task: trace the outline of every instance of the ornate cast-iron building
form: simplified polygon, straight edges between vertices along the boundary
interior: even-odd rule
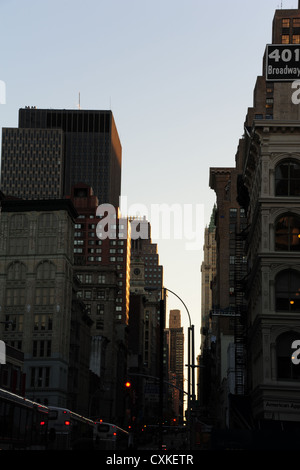
[[[292,435],[300,428],[300,366],[292,360],[294,340],[300,340],[300,119],[300,106],[294,98],[295,86],[293,77],[269,76],[268,62],[282,53],[285,61],[294,51],[293,47],[300,43],[300,4],[298,9],[277,10],[274,16],[272,34],[272,44],[276,48],[266,50],[263,60],[263,71],[256,81],[253,106],[248,109],[244,125],[245,133],[238,145],[235,168],[210,169],[211,188],[217,192],[216,229],[217,252],[222,263],[218,263],[215,287],[217,293],[218,309],[213,308],[212,315],[219,313],[218,323],[220,334],[216,336],[216,362],[225,360],[227,373],[222,376],[216,371],[222,393],[216,394],[221,403],[216,421],[220,427],[251,432],[252,445],[259,448],[293,445]],[[227,189],[229,182],[235,194],[230,203],[238,202],[237,211],[242,210],[244,219],[235,237],[235,242],[231,241],[230,212]],[[222,322],[226,322],[227,306],[232,313],[232,340],[228,345],[226,360],[222,358]],[[235,259],[235,271],[230,275],[230,245],[240,254]],[[255,440],[258,432],[268,431],[268,441],[260,437]],[[277,430],[286,431],[277,437],[271,433]],[[270,56],[268,50],[274,51]]]

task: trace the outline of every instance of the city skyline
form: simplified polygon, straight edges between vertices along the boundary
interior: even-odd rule
[[[248,107],[252,105],[252,94],[256,76],[262,73],[262,56],[266,44],[271,42],[271,22],[276,8],[281,8],[278,0],[244,3],[235,1],[206,3],[192,0],[183,5],[179,2],[156,2],[142,5],[136,1],[127,2],[113,1],[108,5],[101,2],[89,1],[83,5],[79,2],[21,2],[1,2],[0,10],[3,21],[0,36],[6,47],[3,51],[0,80],[5,84],[5,97],[0,106],[0,127],[17,127],[18,109],[28,105],[43,108],[76,109],[80,103],[81,109],[112,109],[122,144],[122,194],[131,208],[135,203],[149,209],[156,204],[171,207],[176,202],[183,211],[184,203],[194,210],[198,204],[204,207],[202,237],[209,222],[215,198],[209,187],[209,166],[233,165],[238,141],[244,131],[242,126]],[[199,351],[199,326],[201,315],[201,263],[203,258],[202,247],[195,251],[186,249],[186,239],[170,239],[157,239],[160,261],[164,268],[164,285],[179,295],[187,305],[196,328],[196,355]],[[182,324],[186,327],[188,319],[180,302],[170,294],[168,298],[168,309],[177,308],[182,311]],[[296,8],[297,1],[282,1],[282,8]],[[42,38],[42,54],[36,47]]]

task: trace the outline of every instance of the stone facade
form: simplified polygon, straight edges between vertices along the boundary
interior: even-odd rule
[[[78,386],[81,381],[83,370],[88,370],[89,356],[89,322],[84,316],[84,310],[74,301],[73,268],[73,252],[74,218],[77,214],[72,204],[65,200],[40,201],[4,200],[2,204],[2,212],[0,222],[1,239],[0,244],[0,291],[1,321],[6,321],[1,326],[1,336],[6,343],[23,351],[24,355],[24,372],[26,376],[26,389],[28,397],[49,405],[66,406],[70,404],[68,400],[69,384],[69,361],[74,365],[75,358],[70,358],[70,348],[74,341],[73,332],[81,336],[81,340],[77,345],[79,349],[77,359],[81,361],[76,365],[77,377],[73,373],[72,404],[78,409],[78,403],[87,402],[87,390],[81,396]],[[79,308],[81,313],[77,319],[74,315]],[[74,392],[77,398],[74,403]]]

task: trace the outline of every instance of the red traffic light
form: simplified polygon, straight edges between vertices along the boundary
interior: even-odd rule
[[[131,382],[130,381],[126,381],[125,383],[125,387],[128,388],[132,387],[131,386]]]

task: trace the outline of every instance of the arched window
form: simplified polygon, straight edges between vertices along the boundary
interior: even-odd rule
[[[275,196],[300,196],[300,162],[296,160],[285,160],[277,165],[275,172]]]
[[[13,231],[20,231],[28,229],[29,225],[28,217],[24,214],[15,214],[11,216],[10,221],[10,230]]]
[[[12,263],[8,268],[7,273],[6,296],[6,306],[10,307],[19,306],[24,306],[26,299],[26,268],[24,264],[18,261]]]
[[[56,267],[55,266],[52,262],[48,261],[44,261],[40,263],[37,268],[37,279],[42,280],[51,280],[55,278],[56,271]]]
[[[300,217],[295,215],[289,214],[285,214],[278,219],[275,225],[275,250],[280,251],[300,251]]]
[[[300,272],[290,269],[282,271],[276,276],[275,286],[276,306],[276,311],[296,312],[300,312]]]
[[[300,380],[300,364],[294,364],[292,360],[292,354],[296,351],[292,347],[292,343],[296,340],[300,340],[300,334],[291,331],[282,334],[277,338],[276,345],[277,372],[277,378],[285,380]]]
[[[26,268],[24,264],[20,262],[16,261],[11,264],[8,269],[7,274],[7,279],[10,281],[22,281],[26,280]]]

